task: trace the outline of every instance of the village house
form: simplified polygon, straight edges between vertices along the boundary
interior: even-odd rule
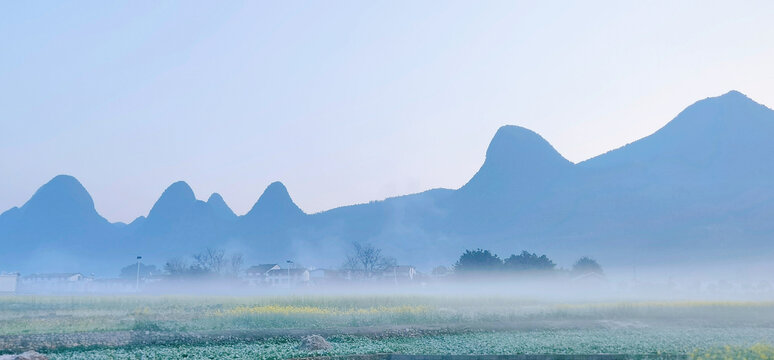
[[[273,270],[279,270],[280,266],[277,264],[259,264],[261,265],[252,266],[245,271],[245,277],[249,284],[254,285],[269,285],[269,272]]]
[[[338,270],[326,269],[319,268],[309,270],[310,276],[310,280],[311,284],[316,285],[329,285],[333,283],[339,282],[343,280],[343,276],[342,272]]]
[[[19,274],[15,273],[5,274],[7,273],[0,273],[0,294],[6,294],[10,293],[11,294],[16,293]]]
[[[51,273],[49,274],[33,274],[22,277],[19,282],[19,288],[26,292],[44,292],[48,293],[65,292],[81,292],[86,291],[89,283],[94,279],[87,277],[80,273]]]
[[[369,273],[364,270],[360,269],[342,269],[340,272],[340,278],[344,280],[351,281],[361,281],[368,280],[372,278],[372,274]]]
[[[268,282],[271,286],[281,286],[292,287],[309,284],[310,278],[310,274],[309,270],[301,268],[295,269],[273,269],[269,271],[267,276]]]
[[[81,281],[85,278],[83,274],[79,273],[53,273],[49,274],[33,274],[25,276],[22,280],[26,283],[64,283]]]
[[[382,273],[382,278],[389,281],[393,281],[396,283],[409,281],[413,281],[416,275],[416,270],[413,266],[407,265],[399,265],[386,268]]]

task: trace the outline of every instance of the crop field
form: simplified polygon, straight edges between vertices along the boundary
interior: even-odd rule
[[[24,296],[0,296],[0,351],[6,353],[35,349],[54,359],[269,359],[316,356],[383,353],[456,355],[479,354],[622,354],[640,358],[667,358],[676,356],[701,359],[729,358],[774,359],[774,302],[621,302],[569,303],[536,301],[507,297],[459,296],[316,296],[236,297],[177,296],[104,296],[100,297]],[[299,338],[313,334],[323,335],[331,345],[329,350],[309,351],[299,349]]]

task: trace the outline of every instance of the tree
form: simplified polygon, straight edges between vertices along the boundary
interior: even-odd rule
[[[397,261],[393,258],[382,255],[382,250],[373,246],[372,244],[362,244],[358,242],[353,242],[353,248],[354,252],[347,257],[343,267],[347,269],[357,270],[361,270],[369,277],[378,272],[383,271],[395,265]]]
[[[188,264],[183,259],[179,258],[174,258],[167,261],[164,267],[164,271],[168,274],[172,276],[181,276],[186,274],[188,270]]]
[[[498,256],[487,250],[478,249],[476,250],[466,250],[460,257],[454,267],[455,272],[462,274],[467,273],[490,271],[497,271],[502,269],[503,262]]]
[[[238,276],[238,275],[241,271],[242,267],[244,263],[243,255],[240,253],[235,253],[231,255],[230,262],[230,268],[231,272],[234,276]]]
[[[573,273],[579,274],[595,273],[601,275],[603,274],[602,267],[593,259],[586,256],[582,257],[574,264],[572,269]]]
[[[121,268],[119,277],[127,279],[135,279],[137,276],[137,270],[138,268],[137,263],[134,263]],[[146,278],[157,273],[157,269],[155,265],[146,265],[140,262],[139,273],[140,278]]]
[[[521,255],[512,255],[506,259],[505,258],[504,265],[505,269],[513,271],[547,271],[554,270],[556,264],[545,255],[538,256],[534,253],[530,253],[526,251],[522,251]]]
[[[192,269],[210,273],[221,274],[225,269],[226,263],[225,252],[220,249],[207,248],[206,250],[193,256],[195,263]]]
[[[239,273],[244,263],[244,259],[242,253],[236,253],[227,258],[224,250],[218,249],[208,248],[203,251],[192,256],[193,264],[189,265],[186,260],[178,257],[168,260],[164,267],[165,272],[170,276],[183,277],[198,277],[213,274],[233,273],[235,275]]]

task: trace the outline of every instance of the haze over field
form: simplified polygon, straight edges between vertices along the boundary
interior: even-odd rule
[[[249,212],[237,216],[216,192],[205,201],[197,200],[191,187],[182,181],[169,185],[147,214],[128,224],[110,223],[96,211],[91,196],[74,176],[59,175],[40,188],[23,207],[9,209],[0,216],[0,236],[8,249],[0,255],[0,262],[17,271],[64,271],[76,268],[109,274],[136,254],[143,254],[146,262],[160,264],[173,257],[188,255],[211,246],[243,252],[250,263],[277,262],[288,258],[309,266],[339,267],[352,241],[372,243],[400,262],[427,270],[437,265],[451,265],[464,249],[485,248],[504,255],[527,250],[546,254],[565,267],[582,255],[592,255],[607,267],[696,266],[763,263],[774,251],[769,235],[774,231],[774,189],[769,184],[774,175],[774,111],[733,90],[721,96],[696,102],[651,136],[575,165],[557,152],[545,138],[521,126],[500,127],[488,147],[484,164],[468,183],[456,190],[434,189],[425,192],[308,214],[297,207],[283,183],[271,183]]]

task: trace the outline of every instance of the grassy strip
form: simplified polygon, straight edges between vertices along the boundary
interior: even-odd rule
[[[298,339],[282,337],[257,341],[226,344],[185,344],[154,346],[132,346],[115,348],[59,350],[47,353],[53,359],[81,359],[86,360],[119,359],[281,359],[314,356],[333,356],[388,353],[403,354],[458,355],[497,354],[505,355],[528,354],[582,355],[587,354],[624,354],[628,358],[642,358],[663,359],[688,356],[698,359],[708,354],[714,354],[726,344],[736,351],[748,349],[759,349],[761,341],[774,344],[774,330],[768,330],[762,335],[758,329],[748,330],[703,329],[689,331],[656,329],[615,331],[605,330],[578,330],[504,332],[453,334],[407,337],[400,336],[381,338],[357,336],[334,336],[327,338],[333,346],[331,351],[308,352],[298,349]]]

